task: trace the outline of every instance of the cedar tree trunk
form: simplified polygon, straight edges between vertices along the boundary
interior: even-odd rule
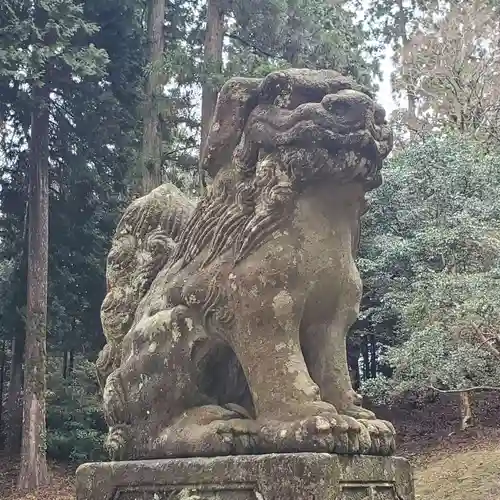
[[[218,86],[209,75],[219,75],[222,71],[222,59],[224,32],[224,9],[219,0],[208,0],[207,5],[207,18],[204,47],[205,76],[202,93],[201,140],[199,170],[200,194],[203,194],[204,186],[204,177],[201,165],[206,141],[209,131],[218,96]]]
[[[146,83],[145,94],[146,103],[144,111],[143,121],[144,127],[143,132],[142,155],[142,194],[147,194],[162,183],[161,166],[161,148],[162,144],[160,131],[159,98],[162,92],[162,86],[163,78],[160,71],[160,67],[164,50],[164,24],[166,9],[166,0],[149,0],[148,33],[150,55],[149,60],[151,67]]]
[[[23,425],[21,453],[21,466],[18,481],[19,489],[31,491],[47,484],[49,479],[46,458],[46,407],[45,403],[46,381],[46,343],[47,309],[48,254],[49,154],[49,99],[50,91],[47,85],[34,85],[32,90],[34,107],[32,119],[29,158],[28,245],[27,309],[24,366]]]

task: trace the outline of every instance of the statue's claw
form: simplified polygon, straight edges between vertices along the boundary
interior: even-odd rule
[[[361,424],[366,426],[371,438],[371,447],[365,452],[374,455],[379,455],[388,456],[394,453],[395,449],[395,440],[396,432],[394,426],[388,421],[377,419],[371,419],[369,420],[360,420]]]
[[[250,454],[255,452],[255,440],[256,430],[254,420],[236,419],[214,421],[205,425],[192,424],[180,429],[166,428],[154,442],[150,456],[160,458],[171,457],[216,456]]]

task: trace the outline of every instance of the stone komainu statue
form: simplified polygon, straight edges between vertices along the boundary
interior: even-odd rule
[[[360,406],[360,399],[351,386],[346,357],[346,332],[358,315],[362,284],[354,261],[365,192],[380,184],[380,166],[392,147],[392,136],[382,108],[375,104],[368,90],[334,71],[287,70],[272,73],[262,80],[231,78],[221,90],[203,158],[203,166],[214,180],[208,194],[195,206],[171,185],[162,186],[130,205],[118,227],[108,261],[108,292],[102,307],[102,323],[108,342],[97,361],[109,431],[107,444],[115,459],[177,457],[304,451],[343,453],[391,454],[394,446],[394,427]]]

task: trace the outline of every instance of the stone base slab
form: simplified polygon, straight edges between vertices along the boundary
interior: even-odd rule
[[[392,457],[352,456],[340,456],[318,453],[298,454],[283,454],[154,460],[122,462],[92,463],[81,466],[77,472],[77,500],[301,500],[415,500],[411,467],[405,459]]]

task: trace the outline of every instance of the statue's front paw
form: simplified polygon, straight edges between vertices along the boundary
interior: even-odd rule
[[[334,452],[338,454],[367,454],[372,446],[370,433],[365,425],[360,421],[347,415],[339,415],[338,420],[344,423],[342,428],[339,425],[339,429],[345,429],[345,431],[339,433]]]
[[[371,446],[370,436],[366,427],[354,419],[335,413],[324,413],[294,421],[283,422],[275,421],[262,422],[259,433],[258,451],[264,453],[320,452],[344,454],[357,454],[367,452]]]
[[[366,420],[360,419],[359,422],[366,427],[371,439],[371,445],[367,453],[371,455],[377,455],[388,456],[393,454],[395,450],[395,441],[396,431],[393,425],[388,421],[377,419],[368,419]]]
[[[356,404],[352,404],[347,407],[343,408],[340,412],[343,417],[356,420],[366,431],[369,436],[369,440],[363,439],[360,445],[360,454],[381,455],[385,456],[390,455],[395,451],[395,436],[396,432],[392,424],[384,420],[377,419],[376,415],[372,412]]]
[[[260,424],[258,446],[258,453],[283,453],[306,452],[329,452],[333,451],[335,439],[334,436],[334,429],[338,426],[334,413],[325,413],[321,415],[312,416],[296,420],[285,421],[273,420],[260,420]]]
[[[341,408],[340,413],[342,414],[358,420],[367,420],[376,419],[376,415],[372,411],[368,410],[357,404],[352,404],[342,409]]]

